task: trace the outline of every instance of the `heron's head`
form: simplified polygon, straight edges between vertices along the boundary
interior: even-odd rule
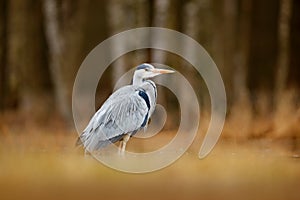
[[[174,71],[165,69],[160,69],[156,68],[152,65],[147,63],[144,63],[138,66],[137,67],[134,73],[134,78],[133,76],[134,82],[139,82],[145,79],[154,77],[161,74],[174,73]]]

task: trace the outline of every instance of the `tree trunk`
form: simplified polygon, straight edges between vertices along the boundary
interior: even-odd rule
[[[273,96],[275,78],[276,70],[276,62],[278,46],[277,44],[278,32],[278,21],[273,19],[278,19],[279,13],[279,0],[269,0],[263,1],[257,0],[253,0],[252,9],[253,7],[252,23],[250,43],[250,49],[248,75],[248,85],[251,91],[252,99],[256,103],[254,108],[256,112],[270,112],[273,107],[272,94]],[[256,101],[256,99],[262,99],[259,97],[259,93],[264,93],[268,98],[267,102],[263,103],[265,105],[258,106],[263,102]],[[266,14],[266,10],[268,10],[268,14]]]
[[[55,101],[58,109],[60,113],[64,118],[68,120],[71,116],[70,115],[70,110],[68,102],[67,89],[66,82],[64,79],[62,69],[62,62],[63,52],[66,50],[63,36],[62,31],[59,24],[59,16],[58,5],[56,0],[44,0],[43,5],[44,9],[45,31],[47,39],[49,51],[49,64],[51,75],[52,80],[54,87]]]
[[[289,67],[290,43],[290,24],[291,16],[292,0],[280,0],[280,11],[278,23],[278,52],[277,67],[276,86],[275,84],[276,90],[276,102],[278,102],[281,98],[282,93],[285,88],[286,88],[288,71]]]
[[[297,87],[298,93],[300,90],[300,78],[299,80],[300,74],[300,59],[299,55],[300,49],[300,36],[299,38],[300,32],[300,1],[294,0],[293,0],[292,11],[291,25],[290,36],[290,59],[289,64],[290,62],[290,67],[288,75],[288,86],[291,88],[295,87],[296,89]]]
[[[225,81],[225,87],[226,89],[227,101],[229,111],[234,102],[234,93],[233,86],[234,82],[232,77],[234,76],[236,70],[234,69],[236,68],[234,60],[236,56],[236,50],[237,44],[236,39],[238,35],[237,34],[237,17],[238,7],[237,0],[228,0],[224,5],[224,6],[223,10],[224,14],[223,20],[224,18],[223,27],[224,39],[223,44],[224,42],[224,53],[223,51],[224,59],[224,68],[222,72],[223,76],[223,80]]]
[[[252,9],[253,13],[252,17],[251,28],[250,49],[248,63],[249,64],[247,82],[250,91],[254,114],[255,118],[253,119],[252,130],[252,137],[263,137],[272,130],[273,126],[272,113],[274,109],[274,98],[275,86],[277,61],[278,51],[278,28],[279,6],[279,0],[274,1],[272,0],[261,1],[257,0],[253,0]],[[266,10],[268,11],[266,15]]]
[[[178,19],[176,15],[176,11],[178,3],[174,1],[168,0],[155,0],[153,3],[153,11],[152,26],[156,27],[160,27],[174,29],[178,29],[178,25],[177,23],[179,19]],[[151,59],[153,62],[165,64],[166,62],[166,53],[162,51],[154,50],[152,50],[151,55]],[[155,35],[153,35],[152,40],[152,42],[156,43],[166,43],[169,42],[165,40],[159,41],[158,41]]]
[[[125,31],[127,28],[132,27],[132,21],[128,22],[128,18],[132,18],[132,10],[128,4],[128,1],[116,0],[111,0],[108,4],[108,13],[109,29],[111,34],[116,34],[120,32]],[[117,83],[118,79],[125,73],[130,61],[128,60],[128,56],[123,55],[125,56],[120,57],[115,61],[114,62],[112,70],[112,81],[113,85]],[[111,54],[115,55],[116,54],[121,51],[125,50],[128,41],[127,40],[125,41],[121,41],[117,44],[114,44],[111,48]],[[130,25],[129,27],[127,26]]]
[[[17,86],[19,98],[19,108],[26,113],[30,113],[32,118],[36,116],[38,118],[42,115],[46,115],[50,110],[51,99],[47,94],[50,87],[50,80],[48,79],[48,75],[45,51],[45,42],[42,30],[42,20],[41,3],[39,2],[13,0],[8,3],[8,33],[9,31],[8,40],[8,58],[7,62],[10,69],[9,75],[11,80],[8,80],[14,89]]]
[[[186,25],[186,28],[183,29],[185,33],[191,36],[195,39],[210,53],[212,57],[213,50],[212,46],[213,42],[213,34],[214,28],[213,24],[214,20],[214,16],[212,11],[213,7],[212,1],[208,0],[203,0],[197,1],[193,0],[195,1],[190,1],[190,5],[185,6],[183,21],[182,19],[183,26]],[[197,95],[200,95],[201,102],[200,100],[202,111],[209,112],[210,108],[210,96],[207,89],[206,85],[203,80],[200,76],[195,76],[195,82],[199,82],[194,86],[200,89]],[[191,14],[189,11],[190,9],[194,11]],[[188,26],[190,30],[185,30]],[[188,54],[192,53],[192,50],[188,50],[191,52]]]
[[[287,90],[287,76],[288,76],[290,61],[289,63],[290,55],[290,31],[292,4],[292,0],[280,0],[280,11],[278,23],[279,28],[278,29],[278,40],[279,50],[277,62],[276,86],[275,84],[276,90],[276,94],[275,99],[276,103],[276,107],[274,115],[274,136],[278,137],[284,135],[290,125],[291,122],[295,120],[296,115],[292,114],[295,110],[295,106],[293,100],[295,93],[292,91]]]
[[[68,122],[72,121],[71,103],[72,89],[76,73],[83,59],[82,50],[84,39],[84,33],[87,11],[88,13],[88,5],[89,1],[80,0],[72,1],[71,0],[62,2],[55,0],[44,0],[43,5],[44,9],[45,29],[49,51],[49,63],[52,81],[54,84],[54,91],[57,108],[62,117]]]
[[[300,108],[299,110],[300,96],[299,92],[300,86],[300,82],[299,80],[300,72],[299,68],[300,64],[299,54],[300,48],[300,42],[299,38],[300,30],[300,18],[299,9],[300,5],[299,1],[287,0],[280,0],[280,6],[281,4],[279,23],[279,34],[278,41],[280,49],[279,48],[278,67],[276,85],[276,111],[274,117],[274,136],[278,138],[290,138],[293,143],[297,144],[296,139],[300,137],[299,130]]]
[[[137,0],[135,4],[135,8],[136,22],[135,26],[138,27],[146,27],[150,26],[150,2],[147,0]],[[135,56],[133,60],[134,66],[145,62],[149,62],[149,51],[145,49],[146,50],[140,50],[136,51],[134,56]],[[141,40],[149,40],[149,38],[140,38],[137,42]]]
[[[250,38],[251,22],[251,0],[244,0],[237,4],[237,8],[238,12],[235,20],[237,30],[236,35],[236,43],[235,52],[232,57],[234,66],[231,77],[232,81],[232,105],[228,119],[225,125],[225,129],[231,129],[227,132],[232,134],[233,138],[241,140],[245,139],[249,136],[252,124],[252,112],[249,91],[247,87],[246,80],[248,68],[249,48],[250,44],[249,42]],[[241,111],[244,113],[241,116]]]
[[[7,24],[7,5],[6,7],[7,1],[5,0],[1,0],[0,3],[0,112],[4,110],[5,106],[6,92],[7,88],[6,77],[7,76],[6,69],[7,68],[6,63],[7,38],[6,32]]]
[[[179,26],[179,21],[181,20],[177,14],[179,7],[179,1],[173,0],[155,0],[153,3],[153,9],[152,26],[157,27],[170,28],[168,29],[178,30]],[[151,62],[164,64],[172,66],[172,62],[176,61],[169,56],[167,52],[161,50],[153,49],[151,51]],[[164,106],[168,110],[174,110],[171,104],[166,102],[167,97],[167,93],[158,86],[158,102]],[[156,43],[166,46],[170,41],[162,39],[160,40],[155,34],[151,36],[151,42],[155,44]],[[166,125],[168,127],[174,126],[174,123],[168,123],[176,121],[174,117],[172,120],[172,116],[174,116],[173,112],[171,116],[170,113],[169,114],[170,117]],[[162,80],[166,77],[161,76],[156,78],[157,82],[165,82]],[[176,41],[179,42],[181,41]]]
[[[200,1],[196,1],[192,0],[193,1],[188,1],[183,5],[183,9],[181,12],[183,13],[182,18],[182,32],[187,35],[191,37],[197,41],[199,41],[200,36],[202,32],[207,32],[207,30],[203,30],[204,28],[199,25],[200,15],[201,11],[204,10],[201,5],[205,4],[205,8],[209,10],[208,2],[205,0]],[[199,81],[201,75],[197,74],[198,72],[183,59],[178,67],[179,71],[185,75],[187,75],[189,83],[193,86],[195,90],[198,94],[202,98],[200,102],[203,102],[204,98],[208,93],[204,93],[205,89],[205,84],[203,81]],[[184,53],[190,57],[194,61],[198,60],[199,55],[195,54],[195,50],[190,46],[185,45],[187,44],[182,44]],[[179,90],[179,95],[180,93],[181,98],[186,98],[186,102],[188,102],[188,91],[186,91],[186,86],[181,84],[177,82],[172,83],[176,85]],[[194,109],[190,107],[185,107],[191,109],[189,110],[190,116],[189,115],[191,121],[196,114]],[[202,107],[208,108],[207,103]],[[201,65],[201,61],[197,64]]]
[[[245,0],[240,3],[239,8],[239,14],[237,17],[238,24],[237,37],[237,45],[236,54],[234,58],[235,63],[235,72],[233,75],[234,85],[233,89],[234,93],[234,98],[236,102],[244,102],[249,101],[249,92],[247,86],[246,80],[248,68],[248,64],[250,44],[251,20],[251,10],[252,5],[251,4],[251,0]]]
[[[138,27],[149,26],[149,2],[146,0],[141,0],[135,1],[131,0],[127,1],[117,0],[113,0],[108,2],[108,13],[109,31],[112,35],[123,31]],[[135,52],[131,52],[119,58],[113,63],[112,74],[112,81],[114,85],[122,75],[130,68],[137,65],[147,61],[147,51],[140,50]],[[115,54],[126,49],[130,45],[141,40],[143,38],[136,38],[133,36],[128,38],[124,41],[119,41],[118,44],[114,44],[111,48],[111,53]]]
[[[224,4],[226,4],[222,1],[214,0],[212,2],[212,22],[213,26],[212,35],[212,56],[215,62],[218,67],[225,83],[225,89],[227,90],[226,86],[227,80],[224,80],[225,79],[223,75],[225,74],[226,70],[224,60],[225,60],[224,53],[225,49],[224,42],[225,38],[224,31],[225,30],[224,25]]]

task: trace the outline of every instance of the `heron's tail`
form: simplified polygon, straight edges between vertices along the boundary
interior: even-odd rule
[[[81,138],[82,137],[78,137],[76,143],[75,144],[76,148],[77,146],[81,146],[83,144]]]
[[[117,136],[106,140],[100,140],[94,135],[88,132],[83,132],[77,139],[75,146],[82,146],[89,151],[93,151],[98,150],[105,147],[110,144],[113,143],[117,142],[117,141],[121,140],[124,135]]]

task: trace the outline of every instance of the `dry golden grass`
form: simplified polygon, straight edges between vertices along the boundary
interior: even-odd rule
[[[196,142],[184,156],[172,165],[162,170],[146,174],[128,174],[116,171],[106,167],[94,159],[83,157],[82,150],[74,148],[77,133],[61,131],[54,128],[42,129],[2,127],[0,137],[0,199],[138,199],[279,199],[300,199],[300,160],[297,152],[279,147],[267,140],[250,141],[241,143],[234,143],[230,140],[222,139],[211,154],[201,161],[196,157],[200,142]],[[170,139],[172,133],[162,133],[162,142]],[[140,148],[141,144],[134,144],[139,141],[132,141],[130,148]]]

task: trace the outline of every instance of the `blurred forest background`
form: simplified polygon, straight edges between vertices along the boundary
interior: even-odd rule
[[[0,199],[177,199],[299,199],[300,177],[299,165],[300,151],[300,0],[294,0],[100,0],[0,0]],[[72,89],[77,71],[87,54],[97,45],[109,37],[124,30],[146,26],[163,27],[179,31],[188,35],[203,45],[216,63],[221,73],[226,87],[228,110],[222,138],[207,158],[199,160],[197,154],[210,118],[210,100],[204,81],[192,66],[179,56],[166,52],[150,49],[134,51],[120,57],[106,70],[99,83],[96,98],[96,109],[111,94],[116,82],[124,72],[143,62],[161,63],[173,67],[184,75],[195,89],[201,104],[201,119],[198,137],[185,154],[171,166],[153,173],[134,175],[118,172],[98,163],[92,159],[84,158],[82,149],[73,148],[77,137],[72,116]],[[159,86],[159,103],[166,107],[168,118],[164,130],[154,138],[140,139],[132,138],[127,146],[129,151],[147,152],[163,146],[174,137],[179,121],[178,102],[170,91]],[[126,47],[126,43],[121,43],[107,50],[112,52],[117,49]],[[192,54],[192,49],[185,49]]]
[[[225,84],[228,101],[228,114],[223,136],[233,137],[237,139],[244,139],[265,137],[286,138],[297,140],[300,136],[300,40],[300,0],[230,0],[226,1],[208,0],[119,0],[103,1],[81,0],[0,0],[0,108],[3,128],[7,124],[18,126],[33,122],[38,125],[45,126],[54,120],[72,125],[71,97],[73,85],[77,71],[86,55],[98,44],[113,34],[136,27],[152,26],[170,28],[189,35],[205,47],[218,66]],[[112,91],[114,84],[123,73],[142,62],[154,62],[170,65],[185,75],[196,89],[199,85],[204,90],[197,90],[203,108],[209,113],[209,97],[200,75],[182,59],[169,53],[155,50],[141,50],[123,56],[114,62],[100,82],[97,103],[98,108]],[[166,101],[162,90],[159,101],[171,108],[172,101]],[[167,127],[174,127],[173,120],[169,120]],[[118,44],[117,49],[127,44]]]

